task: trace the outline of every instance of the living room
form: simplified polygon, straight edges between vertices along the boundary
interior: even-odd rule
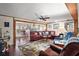
[[[65,46],[68,42],[67,42],[70,38],[74,39],[78,38],[78,14],[77,16],[78,11],[75,9],[79,9],[77,7],[79,4],[73,3],[68,4],[67,2],[67,4],[63,3],[59,4],[55,3],[31,3],[17,4],[13,3],[7,4],[9,3],[2,3],[4,4],[0,4],[0,9],[1,7],[0,12],[0,37],[1,43],[3,40],[3,42],[5,41],[3,48],[5,49],[1,49],[1,55],[16,56],[54,56],[65,55],[65,53],[62,53],[63,50]],[[71,55],[74,53],[68,54],[66,52],[66,55]],[[75,54],[77,52],[76,50]],[[73,48],[72,50],[74,50]],[[77,55],[79,55],[78,53]]]

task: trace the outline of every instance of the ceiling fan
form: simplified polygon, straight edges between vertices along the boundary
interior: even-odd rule
[[[37,18],[41,20],[46,21],[48,19],[50,19],[50,17],[46,16],[44,16],[36,14]]]
[[[44,18],[44,16],[40,16],[39,19],[46,21],[46,19],[47,19],[51,18],[46,16]]]

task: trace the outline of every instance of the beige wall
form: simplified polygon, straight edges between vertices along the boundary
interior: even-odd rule
[[[64,22],[57,22],[55,23],[59,24],[59,28],[57,29],[53,29],[53,25],[54,23],[49,24],[51,25],[51,27],[47,29],[50,30],[57,32],[56,33],[56,35],[59,35],[59,33],[65,33],[66,31],[64,27]]]
[[[64,22],[58,22],[59,24],[59,28],[55,30],[57,35],[60,33],[63,33],[63,35],[66,31],[64,27],[64,25],[65,27]]]
[[[73,33],[74,29],[74,28],[73,20],[71,25],[69,21],[67,23],[70,25],[68,25],[66,26],[66,25],[66,21],[63,22],[55,22],[56,24],[60,24],[59,25],[58,29],[54,29],[53,26],[54,23],[49,24],[51,25],[50,29],[49,27],[48,30],[51,30],[56,32],[56,35],[60,35],[58,34],[61,33],[65,34],[67,32],[72,31]],[[66,31],[65,26],[68,28],[67,29]]]
[[[10,17],[0,16],[0,26],[2,29],[2,37],[4,37],[4,33],[7,31],[9,31],[10,35],[10,39],[8,43],[11,45],[13,44],[13,18]],[[9,27],[4,27],[4,22],[9,22]]]
[[[13,43],[13,18],[10,17],[0,16],[0,28],[2,28],[2,37],[4,37],[4,33],[7,31],[11,32],[10,33],[10,39],[9,44],[12,45]],[[47,30],[52,30],[57,32],[56,33],[57,35],[62,32],[63,33],[67,32],[66,31],[64,27],[64,22],[58,22],[59,24],[59,28],[57,29],[53,29],[53,24],[52,27],[51,27]],[[4,22],[6,21],[10,23],[10,27],[4,27]],[[50,28],[51,28],[52,29],[50,29]]]
[[[2,28],[2,20],[0,18],[0,28]]]

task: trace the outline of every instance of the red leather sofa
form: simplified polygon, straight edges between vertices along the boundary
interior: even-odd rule
[[[30,34],[30,41],[34,41],[42,39],[54,39],[55,35],[55,31],[31,31]]]

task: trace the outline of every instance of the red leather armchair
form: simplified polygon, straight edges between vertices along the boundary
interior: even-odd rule
[[[44,51],[40,51],[39,57],[40,56],[79,56],[79,42],[71,42],[73,43],[69,43],[63,50],[61,50],[57,48],[52,46],[52,48],[48,48],[48,49]],[[59,51],[59,52],[58,53],[58,51]]]

